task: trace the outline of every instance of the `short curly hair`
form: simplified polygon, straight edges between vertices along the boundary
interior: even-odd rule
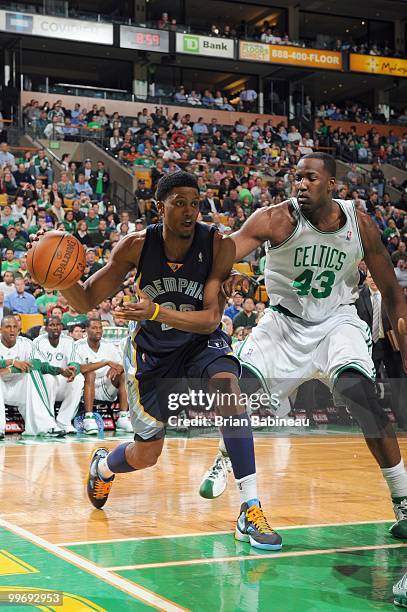
[[[156,191],[156,201],[164,201],[167,196],[168,196],[172,189],[179,187],[190,187],[194,188],[198,191],[198,184],[197,179],[195,175],[191,173],[183,171],[177,171],[177,172],[165,175],[159,180]]]

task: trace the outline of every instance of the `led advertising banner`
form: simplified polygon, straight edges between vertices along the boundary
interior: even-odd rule
[[[246,61],[262,62],[293,65],[314,68],[320,68],[332,70],[342,70],[343,66],[342,57],[342,53],[338,52],[299,47],[286,45],[273,45],[262,43],[244,41],[240,41],[239,46],[239,59]]]
[[[191,34],[184,34],[176,33],[176,52],[196,55],[201,56],[206,56],[230,59],[234,59],[234,40],[215,37],[200,36]]]
[[[109,45],[113,45],[113,25],[90,21],[56,17],[43,15],[19,13],[8,11],[0,11],[0,30],[18,34],[38,36],[75,41]]]
[[[350,71],[363,72],[372,74],[385,75],[400,77],[407,77],[407,59],[385,57],[381,56],[375,56],[355,54],[351,53],[350,56]]]

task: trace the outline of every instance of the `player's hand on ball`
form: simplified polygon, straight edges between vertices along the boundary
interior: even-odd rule
[[[41,229],[36,233],[30,236],[30,242],[26,243],[26,247],[28,251],[30,249],[32,248],[34,243],[38,242],[40,239],[46,232],[45,230]]]
[[[30,371],[32,366],[31,367],[31,363],[27,361],[24,361],[14,360],[13,365],[13,367],[25,373]]]
[[[61,368],[61,370],[60,374],[67,379],[67,382],[72,382],[74,379],[76,375],[76,368],[73,366],[69,366],[65,368]]]
[[[231,297],[235,294],[238,287],[241,286],[244,281],[249,277],[236,271],[232,270],[229,277],[222,284],[221,289],[223,296],[227,299]]]
[[[136,284],[135,288],[135,292],[138,298],[138,303],[126,303],[116,309],[114,312],[116,316],[128,321],[141,321],[148,320],[155,314],[155,304],[146,293],[144,293]]]

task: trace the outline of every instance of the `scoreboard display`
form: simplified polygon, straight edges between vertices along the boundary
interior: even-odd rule
[[[155,51],[163,53],[168,53],[169,49],[169,35],[168,31],[141,27],[124,26],[120,26],[120,47],[123,48]]]

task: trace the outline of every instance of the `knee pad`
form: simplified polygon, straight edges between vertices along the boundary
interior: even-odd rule
[[[340,374],[336,382],[333,393],[336,405],[345,405],[348,409],[353,418],[357,420],[365,436],[372,437],[381,437],[382,433],[390,422],[388,416],[378,401],[374,382],[365,377],[359,372],[355,370],[349,369]]]

